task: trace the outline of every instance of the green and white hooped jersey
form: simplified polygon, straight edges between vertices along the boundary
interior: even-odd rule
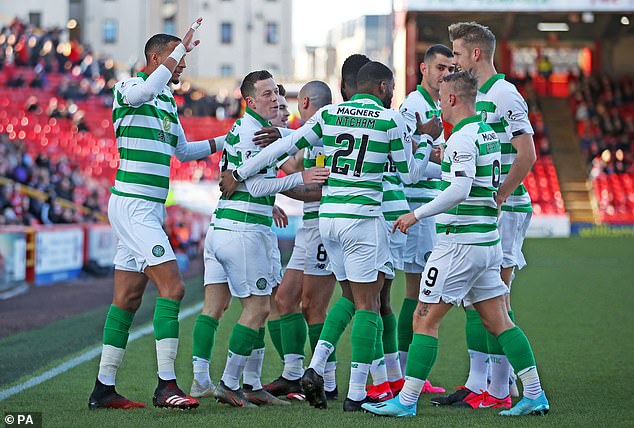
[[[127,100],[127,92],[135,86],[142,83],[149,75],[139,72],[136,77],[117,82],[113,90],[113,109],[112,118],[120,159],[120,163],[111,192],[116,195],[143,199],[164,204],[169,190],[170,168],[170,161],[176,150],[177,145],[186,143],[185,135],[179,122],[176,103],[169,87],[165,86],[160,94],[150,101],[136,107],[130,105]]]
[[[369,218],[382,216],[381,203],[383,199],[383,178],[384,166],[390,153],[396,170],[405,181],[409,180],[408,160],[411,155],[411,137],[403,120],[399,113],[383,107],[382,102],[375,96],[368,94],[356,94],[350,101],[323,107],[301,128],[293,134],[289,143],[296,149],[323,145],[326,158],[325,164],[330,170],[330,175],[323,189],[319,212],[319,217],[334,218]]]
[[[303,165],[305,169],[308,169],[316,166],[317,162],[316,161],[318,156],[323,156],[325,155],[323,147],[308,147],[304,149],[304,154]],[[317,201],[313,202],[303,202],[303,219],[304,223],[309,222],[312,220],[318,220],[320,203],[321,202]]]
[[[453,178],[461,176],[474,178],[468,198],[455,207],[435,217],[438,238],[463,244],[478,245],[496,245],[500,239],[497,226],[498,212],[495,198],[500,181],[501,169],[501,147],[498,137],[491,127],[481,121],[480,114],[462,120],[454,127],[453,132],[446,145],[443,161],[441,165],[442,173],[441,191],[449,187]]]
[[[528,106],[514,85],[504,79],[504,74],[496,74],[484,83],[478,90],[476,101],[476,111],[480,113],[483,121],[490,125],[497,134],[501,144],[502,170],[501,183],[503,183],[518,153],[511,143],[511,139],[520,135],[534,133],[528,117]],[[525,212],[532,212],[532,207],[530,195],[524,185],[520,184],[502,206],[502,211]]]
[[[383,185],[383,196],[381,208],[386,221],[396,221],[400,215],[407,214],[410,210],[405,194],[403,184],[390,157],[388,157],[388,162],[385,163],[382,185]]]
[[[419,84],[416,90],[411,92],[402,104],[399,110],[407,125],[413,132],[413,140],[419,144],[419,148],[414,156],[417,158],[424,158],[425,154],[425,148],[429,142],[421,141],[421,137],[417,130],[415,113],[418,112],[423,121],[430,120],[434,115],[441,117],[441,110],[440,103],[435,102],[427,91]],[[440,180],[426,178],[416,183],[405,185],[405,194],[409,203],[413,205],[418,205],[429,202],[438,195],[440,188]],[[434,145],[444,144],[445,142],[443,133],[434,141]]]
[[[272,223],[272,211],[275,200],[275,195],[260,197],[254,197],[248,191],[245,183],[240,183],[236,190],[229,199],[222,196],[219,200],[215,214],[214,229],[235,230],[233,231],[256,230],[265,231],[270,230]],[[255,112],[247,107],[245,114],[235,122],[226,138],[220,165],[221,171],[237,169],[246,159],[256,155],[261,149],[252,142],[255,132],[271,124]],[[269,167],[258,172],[267,178],[274,178],[276,174],[275,167]]]

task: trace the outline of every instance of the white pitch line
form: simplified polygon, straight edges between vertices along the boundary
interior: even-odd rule
[[[4,390],[0,390],[0,401],[2,401],[35,386],[66,372],[81,364],[90,360],[100,355],[103,345],[99,345],[70,360],[48,370],[41,374],[31,378],[24,382]],[[132,342],[144,336],[153,332],[153,326],[151,322],[143,327],[134,330],[129,336],[128,343]],[[203,304],[201,303],[185,308],[179,315],[179,321],[199,312],[202,308]]]

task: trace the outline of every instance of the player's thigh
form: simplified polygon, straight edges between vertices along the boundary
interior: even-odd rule
[[[308,275],[321,276],[326,276],[331,274],[331,272],[328,268],[330,263],[329,255],[324,244],[323,244],[318,225],[315,225],[310,227],[306,227],[304,233],[305,254],[304,265],[304,273]]]
[[[370,218],[368,219],[337,219],[338,238],[343,250],[343,261],[347,279],[352,283],[373,283],[377,280],[379,272],[386,274],[393,274],[393,266],[390,261],[389,242],[384,220],[380,218]]]
[[[254,295],[259,296],[271,296],[274,279],[271,274],[270,262],[269,258],[271,253],[270,241],[265,232],[253,231],[245,231],[237,232],[217,229],[213,231],[212,247],[215,258],[223,267],[227,275],[231,293],[234,297],[243,298]]]
[[[306,253],[305,234],[305,227],[303,226],[298,229],[294,240],[294,244],[291,256],[287,265],[286,270],[291,269],[300,271],[304,271]]]
[[[500,271],[499,267],[502,259],[502,251],[501,247],[498,243],[497,245],[480,247],[476,250],[484,256],[485,263],[480,272],[474,280],[473,285],[464,298],[462,303],[466,306],[471,305],[476,305],[476,303],[495,298],[508,294],[509,290],[500,277]]]
[[[501,266],[505,268],[514,267],[521,269],[527,264],[522,251],[522,248],[526,233],[528,229],[532,215],[530,212],[516,212],[502,211],[500,218],[498,222],[498,227],[500,235],[503,257]]]
[[[445,241],[439,241],[434,248],[427,262],[421,279],[419,301],[426,303],[437,303],[442,302],[459,306],[472,285],[474,280],[481,269],[485,268],[486,264],[479,253],[473,250],[481,247],[464,245]]]

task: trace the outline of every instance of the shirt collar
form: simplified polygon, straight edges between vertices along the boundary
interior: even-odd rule
[[[474,115],[463,119],[456,124],[453,128],[452,132],[454,133],[458,131],[463,127],[471,123],[473,123],[480,122],[482,118],[481,115]]]
[[[249,115],[264,127],[271,126],[271,122],[266,120],[263,118],[253,110],[251,109],[247,106],[245,111],[245,115]]]
[[[372,101],[378,105],[384,107],[383,102],[377,97],[370,94],[361,93],[353,95],[350,99],[350,101],[354,101],[364,99],[368,99]]]
[[[141,77],[144,81],[149,77],[149,75],[143,72],[138,72],[137,75],[137,77]]]
[[[420,85],[417,85],[417,89],[418,91],[428,103],[430,107],[435,108],[433,109],[437,108],[437,103],[434,102],[431,96],[425,88]]]
[[[486,93],[487,93],[494,84],[499,80],[503,80],[506,76],[504,74],[498,73],[489,78],[486,82],[483,83],[479,89],[479,92]]]

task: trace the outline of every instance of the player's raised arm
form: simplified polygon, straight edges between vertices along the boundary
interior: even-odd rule
[[[178,69],[186,53],[190,52],[201,42],[194,39],[195,30],[202,24],[202,18],[198,18],[192,25],[180,43],[174,45],[173,50],[167,56],[162,50],[162,45],[159,43],[152,43],[148,42],[145,47],[145,54],[148,68],[152,70],[147,78],[143,82],[131,85],[127,88],[122,88],[122,96],[126,104],[136,107],[155,98],[169,82],[174,80],[174,74]],[[186,67],[182,64],[182,68]]]

